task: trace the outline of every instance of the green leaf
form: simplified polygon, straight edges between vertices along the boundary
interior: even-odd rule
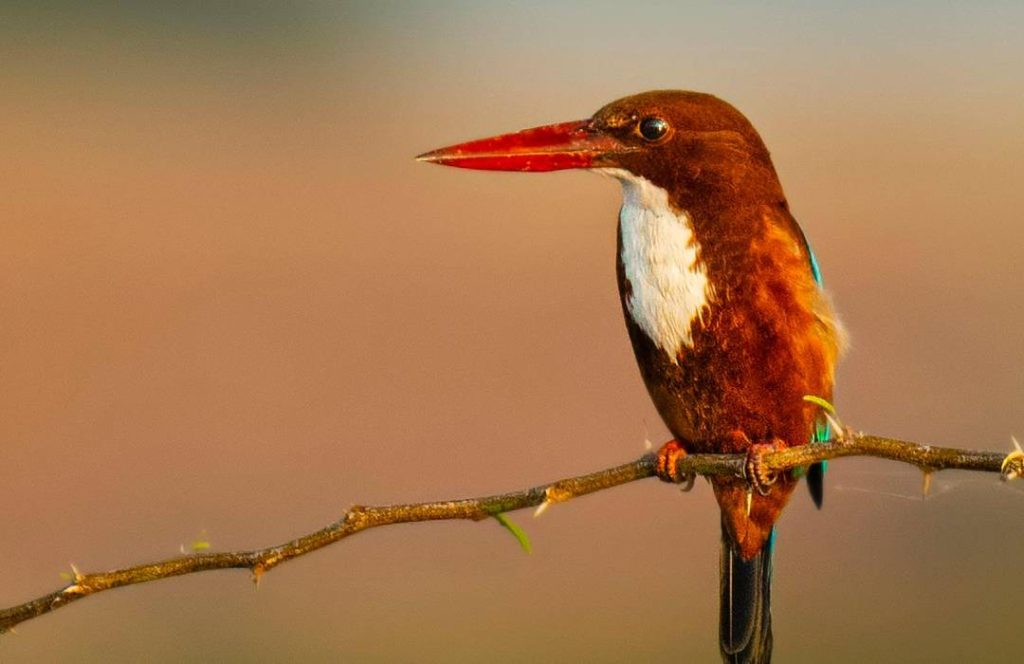
[[[212,545],[206,530],[204,528],[198,536],[190,544],[191,552],[196,553],[208,550],[210,549]]]
[[[498,522],[514,536],[525,553],[530,554],[532,551],[532,545],[525,531],[511,520],[505,513],[498,512],[493,515]]]
[[[802,400],[816,404],[834,416],[836,412],[835,407],[828,401],[824,398],[812,395],[805,395]]]

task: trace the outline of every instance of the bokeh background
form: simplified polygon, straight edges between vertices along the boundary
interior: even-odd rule
[[[813,242],[853,340],[836,397],[844,419],[856,428],[937,444],[1009,450],[1012,432],[1024,439],[1024,79],[1024,3],[936,3],[416,3],[2,3],[0,23],[0,606],[14,604],[57,588],[70,562],[91,571],[165,557],[203,536],[220,550],[274,544],[332,521],[349,505],[467,496],[512,489],[625,461],[667,438],[640,382],[621,321],[613,268],[618,187],[611,181],[575,171],[544,176],[473,173],[416,164],[412,156],[440,145],[542,123],[582,118],[614,98],[658,86],[706,90],[732,101],[753,119],[772,151],[795,213]],[[528,557],[497,524],[406,525],[371,532],[275,570],[255,593],[243,572],[210,573],[106,593],[28,624],[0,640],[2,662],[351,661],[355,662],[714,661],[717,656],[717,510],[703,482],[690,495],[650,480],[555,507],[540,519],[515,514],[536,547]],[[778,661],[1007,661],[1020,651],[1024,489],[966,473],[937,475],[930,499],[920,500],[921,474],[878,461],[833,462],[823,512],[800,492],[781,523],[774,594]]]

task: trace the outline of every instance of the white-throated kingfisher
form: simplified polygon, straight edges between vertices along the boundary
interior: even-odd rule
[[[829,439],[828,427],[819,406],[804,396],[831,400],[835,368],[844,336],[821,284],[817,263],[790,210],[766,147],[750,122],[730,104],[705,93],[655,90],[614,101],[586,120],[545,126],[439,149],[420,156],[419,160],[465,168],[512,171],[595,170],[620,180],[624,199],[619,215],[617,273],[622,309],[639,368],[654,404],[674,438],[658,452],[659,476],[675,482],[675,460],[684,453],[738,453],[748,455],[747,478],[714,477],[711,482],[722,513],[720,647],[726,662],[769,662],[772,648],[770,593],[774,525],[798,481],[798,473],[770,474],[758,462],[765,451]],[[822,466],[808,470],[808,482],[816,504],[822,503]]]

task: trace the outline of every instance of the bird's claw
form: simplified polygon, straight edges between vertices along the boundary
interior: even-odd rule
[[[778,479],[778,472],[765,468],[763,460],[764,455],[781,449],[779,442],[775,441],[770,443],[755,443],[749,447],[744,467],[745,478],[753,489],[761,496],[768,496],[770,488]]]
[[[684,484],[682,491],[688,491],[693,488],[696,475],[692,473],[679,473],[677,469],[679,460],[688,454],[678,441],[672,440],[663,445],[656,454],[656,476],[663,481],[679,484]]]

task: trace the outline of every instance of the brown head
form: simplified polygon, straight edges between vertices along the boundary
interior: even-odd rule
[[[767,149],[750,122],[733,106],[707,93],[664,90],[636,94],[610,103],[586,120],[548,125],[438,149],[419,156],[422,161],[471,169],[541,172],[566,169],[621,169],[646,179],[668,192],[673,203],[681,209],[690,209],[695,201],[704,204],[723,196],[755,198],[760,202],[774,202],[783,198]]]

